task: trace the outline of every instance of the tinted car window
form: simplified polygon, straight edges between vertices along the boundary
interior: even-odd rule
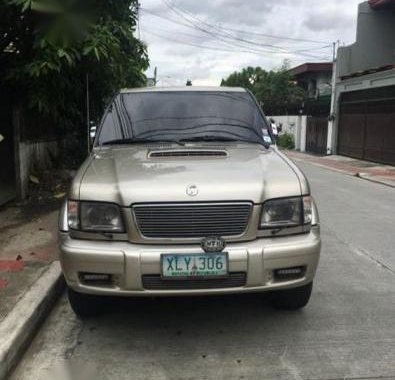
[[[257,105],[249,93],[223,92],[189,92],[182,91],[178,92],[152,92],[130,93],[121,94],[116,97],[108,113],[104,119],[97,143],[102,144],[121,139],[140,140],[169,140],[186,141],[200,139],[224,139],[262,143],[265,134],[265,140],[268,141],[267,126]]]

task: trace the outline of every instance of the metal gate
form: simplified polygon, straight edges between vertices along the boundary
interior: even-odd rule
[[[0,172],[0,205],[16,197],[15,169],[14,152],[14,139],[12,121],[12,107],[6,97],[0,97],[0,113],[1,117],[0,124],[0,161],[1,165]]]
[[[338,129],[338,153],[342,155],[350,156],[355,158],[395,165],[395,86],[391,86],[373,90],[357,91],[344,94],[341,99],[339,124]]]
[[[327,116],[307,116],[306,141],[306,151],[321,154],[326,154],[327,146],[327,134],[328,120]]]

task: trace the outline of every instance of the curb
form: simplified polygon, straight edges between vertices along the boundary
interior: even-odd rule
[[[18,362],[40,325],[51,309],[51,308],[64,288],[64,282],[59,262],[53,262],[44,273],[23,296],[12,310],[0,324],[0,380],[5,380],[9,373]]]
[[[375,176],[372,176],[368,174],[361,172],[362,173],[357,173],[357,176],[362,179],[364,179],[371,182],[387,186],[393,188],[395,188],[395,183],[394,181],[390,182],[385,180],[375,178]]]
[[[356,176],[356,174],[355,172],[351,172],[344,170],[336,168],[322,164],[313,161],[309,161],[299,158],[294,160],[301,162],[306,162],[311,164],[312,165],[325,169],[347,175],[352,176]]]
[[[295,161],[302,162],[306,162],[311,164],[312,165],[325,169],[343,174],[355,177],[375,183],[390,187],[395,188],[395,184],[391,181],[392,182],[381,179],[378,179],[377,176],[373,176],[367,173],[361,172],[351,172],[322,164],[312,161],[297,157],[287,156],[290,158]]]

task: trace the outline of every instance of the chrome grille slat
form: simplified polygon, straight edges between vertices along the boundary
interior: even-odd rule
[[[150,290],[177,290],[202,289],[225,288],[241,287],[246,285],[246,273],[242,272],[236,272],[234,273],[230,273],[228,277],[216,279],[216,278],[197,279],[177,280],[168,280],[162,279],[160,275],[142,275],[143,288]]]
[[[248,224],[252,209],[252,203],[243,202],[239,203],[204,204],[196,203],[159,205],[137,205],[133,207],[136,223],[142,235],[149,238],[194,238],[205,237],[213,234],[221,236],[238,236],[244,233]]]

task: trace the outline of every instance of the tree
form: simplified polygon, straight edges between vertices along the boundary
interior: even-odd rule
[[[145,82],[144,70],[148,67],[148,59],[145,45],[134,36],[138,4],[137,0],[83,0],[2,0],[0,7],[1,24],[0,61],[1,87],[6,86],[16,99],[28,105],[29,109],[39,115],[50,118],[53,124],[65,128],[80,124],[84,120],[85,86],[87,74],[90,82],[92,112],[95,119],[101,114],[105,102],[118,88],[142,86]]]
[[[238,87],[242,87],[248,89],[254,93],[256,88],[257,83],[261,82],[264,78],[263,77],[268,73],[259,67],[248,67],[242,69],[240,73],[236,71],[230,75],[227,79],[222,79],[221,86]]]
[[[288,107],[301,107],[305,97],[305,91],[295,83],[289,71],[289,64],[285,61],[282,66],[278,69],[266,71],[259,67],[248,67],[241,70],[241,72],[234,72],[227,78],[222,80],[221,86],[242,87],[250,90],[256,97],[259,102],[263,105],[264,111],[268,114],[276,114],[286,112]]]

